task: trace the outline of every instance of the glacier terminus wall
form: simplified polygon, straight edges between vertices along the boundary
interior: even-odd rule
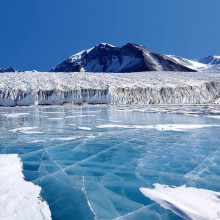
[[[220,97],[220,73],[200,72],[152,72],[130,73],[91,73],[87,72],[79,73],[52,73],[30,72],[23,72],[19,73],[0,73],[0,106],[19,106],[42,105],[60,105],[66,103],[81,104],[85,103],[90,104],[112,104],[117,105],[140,104],[198,104],[219,103]]]

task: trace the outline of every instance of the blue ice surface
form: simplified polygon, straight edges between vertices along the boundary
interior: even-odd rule
[[[144,187],[152,188],[154,183],[165,184],[171,186],[179,186],[184,185],[212,190],[220,192],[220,127],[211,127],[181,131],[159,131],[152,129],[118,128],[113,127],[99,128],[99,125],[113,124],[120,125],[146,125],[169,124],[220,124],[220,119],[206,117],[207,106],[202,107],[202,111],[196,113],[196,108],[184,110],[189,113],[185,116],[177,107],[170,111],[168,107],[158,107],[160,111],[154,108],[148,111],[142,111],[129,107],[121,107],[97,106],[81,107],[61,106],[59,107],[30,107],[0,108],[0,154],[19,154],[23,163],[23,172],[27,181],[31,181],[42,187],[42,196],[49,204],[52,214],[52,218],[57,220],[84,219],[131,219],[181,219],[177,215],[163,208],[140,193],[139,188]],[[12,131],[11,130],[25,127],[36,127],[32,129]],[[19,115],[9,116],[18,113],[28,113]],[[194,111],[198,117],[193,116]]]

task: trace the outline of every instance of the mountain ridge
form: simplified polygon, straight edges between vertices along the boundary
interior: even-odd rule
[[[206,57],[204,58],[195,60],[198,62],[205,64],[217,65],[220,64],[220,56],[212,55]]]
[[[81,52],[73,55],[56,66],[49,71],[52,72],[112,72],[119,73],[132,72],[155,71],[175,71],[192,72],[197,71],[181,64],[167,55],[158,53],[154,51],[148,49],[141,45],[133,43],[128,43],[121,47],[116,47],[105,43],[101,43],[88,50],[84,50]]]
[[[201,72],[205,71],[212,72],[220,72],[220,56],[215,55],[211,55],[204,58],[191,60],[181,57],[174,55],[169,55],[156,52],[146,48],[144,46],[133,43],[128,43],[121,47],[117,47],[110,44],[105,43],[101,43],[91,48],[82,51],[71,56],[67,59],[57,65],[48,72],[101,72],[124,73],[134,72],[155,71],[166,71]],[[0,68],[0,73],[11,72],[23,72],[18,70],[13,67],[7,68]],[[35,70],[30,71],[31,72],[39,72]]]
[[[9,72],[22,72],[18,70],[13,67],[8,67],[10,68],[0,68],[0,73]]]

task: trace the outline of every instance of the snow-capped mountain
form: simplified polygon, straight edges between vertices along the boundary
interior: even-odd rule
[[[104,43],[102,43],[88,50],[85,50],[68,58],[68,59],[57,65],[57,66],[50,70],[52,72],[115,72],[119,73],[132,72],[155,71],[179,71],[188,72],[197,71],[194,69],[189,67],[182,62],[180,62],[176,59],[174,57],[158,53],[148,49],[140,45],[129,43],[121,47],[117,47]]]
[[[187,59],[173,55],[166,55],[169,57],[172,59],[173,59],[177,62],[191,69],[198,71],[203,71],[209,68],[210,66],[206,64],[201,63],[197,61]]]
[[[204,64],[216,65],[220,64],[220,56],[216,56],[212,55],[201,59],[195,60],[197,61]]]
[[[191,69],[193,69],[200,72],[205,72],[203,71],[210,72],[220,72],[220,56],[210,56],[200,59],[191,60],[176,56],[172,55],[167,55],[171,58],[175,60],[181,64]]]
[[[5,69],[7,68],[0,68],[0,73],[9,72],[21,72],[12,67],[9,68]]]

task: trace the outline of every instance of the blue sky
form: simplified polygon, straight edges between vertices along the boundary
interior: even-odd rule
[[[88,49],[101,42],[105,42],[117,46],[121,46],[129,42],[140,44],[148,48],[161,53],[169,54],[173,54],[187,58],[201,58],[213,54],[220,55],[220,30],[219,26],[220,16],[220,0],[80,0],[0,0],[0,7],[1,11],[0,16],[0,68],[12,66],[21,70],[32,70],[47,71],[57,64],[70,56],[84,49]]]

